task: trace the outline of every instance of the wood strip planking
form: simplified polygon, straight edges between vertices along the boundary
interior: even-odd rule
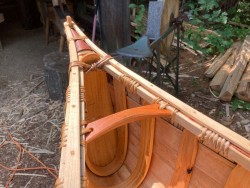
[[[156,118],[156,124],[155,135],[157,138],[157,144],[154,145],[161,144],[172,149],[173,151],[178,152],[178,148],[180,147],[180,143],[181,139],[182,131],[181,131],[167,122],[161,118]]]
[[[172,177],[171,183],[170,185],[174,187],[177,187],[182,188],[180,187],[186,188],[188,187],[190,179],[191,179],[193,167],[195,162],[198,149],[198,138],[194,135],[185,129],[183,130],[182,136],[181,143],[180,143],[176,165],[174,173]]]
[[[235,166],[235,164],[214,152],[212,150],[201,144],[199,144],[199,149],[196,160],[195,164],[195,168],[196,168],[205,173],[207,178],[211,178],[221,186],[223,187],[225,184],[230,173]],[[192,178],[191,181],[198,181],[198,179],[196,178]],[[193,173],[196,173],[194,169]]]
[[[198,168],[194,167],[193,169],[193,173],[189,184],[189,188],[222,188],[223,186],[223,185],[212,178],[205,173],[207,172],[204,172]]]
[[[245,188],[250,187],[250,171],[246,170],[246,169],[239,165],[237,165],[232,171],[226,183],[225,188]]]

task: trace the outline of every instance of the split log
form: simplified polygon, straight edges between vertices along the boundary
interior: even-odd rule
[[[243,75],[238,87],[236,91],[236,96],[240,99],[245,101],[250,102],[250,64],[249,61],[246,69]]]
[[[212,64],[205,73],[205,76],[209,78],[215,77],[214,76],[217,72],[224,64],[228,59],[232,53],[233,51],[233,47],[232,47],[228,49],[224,55],[217,56],[219,57],[217,58],[216,58]]]
[[[222,88],[230,72],[232,67],[233,67],[235,60],[236,57],[239,52],[239,51],[241,44],[242,43],[236,43],[235,45],[235,49],[231,55],[226,62],[220,69],[216,74],[212,80],[210,84],[210,86],[213,90],[217,91],[221,91]]]
[[[231,101],[232,96],[233,96],[236,89],[244,71],[250,58],[250,35],[246,37],[241,47],[240,53],[237,55],[234,66],[233,65],[232,70],[229,75],[223,87],[219,96],[220,99],[224,101]]]

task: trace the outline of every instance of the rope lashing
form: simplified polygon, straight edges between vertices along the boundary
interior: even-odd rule
[[[66,130],[67,132],[67,127],[65,123],[62,125],[61,132],[61,143],[60,147],[63,148],[61,147],[66,147],[67,135]]]
[[[80,36],[78,37],[73,37],[68,39],[68,41],[73,41],[80,40],[84,40],[88,38],[87,36]]]
[[[139,85],[140,84],[126,75],[122,74],[124,75],[119,76],[118,80],[127,88],[133,93],[135,93]]]
[[[87,73],[91,71],[92,71],[102,68],[105,63],[110,60],[114,58],[113,57],[109,55],[107,55],[105,56],[98,61],[98,62],[91,64],[91,67],[85,72]]]
[[[85,96],[85,87],[84,86],[80,86],[80,102],[85,102],[86,101]],[[71,91],[69,86],[66,91],[66,103],[69,103],[70,101],[70,99]]]
[[[86,134],[92,132],[92,129],[90,128],[86,128],[86,127],[88,123],[86,120],[82,120],[81,125],[80,123],[81,134],[80,132],[81,136]],[[81,140],[81,145],[84,146],[85,146],[85,140],[83,140],[85,139]]]
[[[91,65],[81,61],[74,61],[69,64],[69,73],[71,70],[71,68],[77,66],[83,69],[84,71],[84,72],[88,73],[88,72],[96,70],[102,68],[102,66],[106,63],[111,59],[112,59],[114,58],[109,55],[106,55],[97,62],[92,64]]]
[[[204,128],[202,132],[200,137],[199,138],[200,141],[209,146],[217,152],[221,152],[225,155],[227,155],[230,144],[230,142],[226,140],[227,139],[221,137],[216,133],[212,131],[207,129],[208,128]]]

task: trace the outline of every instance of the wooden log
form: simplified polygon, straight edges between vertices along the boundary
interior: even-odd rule
[[[248,36],[247,36],[242,45],[239,53],[236,58],[235,63],[223,87],[219,96],[220,99],[224,101],[231,101],[232,96],[233,96],[236,89],[238,85],[244,71],[250,58],[250,35]]]
[[[213,61],[213,64],[209,67],[205,73],[205,76],[209,78],[215,77],[214,76],[217,72],[224,64],[228,59],[232,53],[233,49],[234,51],[233,47],[232,47],[228,49],[224,55],[221,55]]]
[[[237,43],[237,47],[233,52],[226,62],[220,69],[216,74],[212,80],[210,84],[210,86],[212,89],[216,91],[220,91],[222,88],[228,76],[233,65],[234,65],[235,59],[238,53],[240,46],[241,46],[240,43]]]
[[[236,93],[236,96],[240,99],[245,101],[250,102],[250,64],[249,61],[246,69],[244,73],[237,89],[235,95]]]

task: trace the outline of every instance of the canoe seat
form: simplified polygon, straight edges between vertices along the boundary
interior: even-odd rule
[[[86,135],[86,143],[88,143],[105,134],[108,133],[108,132],[126,124],[152,117],[162,116],[167,117],[165,116],[170,117],[172,113],[172,112],[169,111],[164,109],[164,110],[160,109],[160,105],[158,104],[151,104],[153,105],[148,105],[140,107],[125,110],[105,117],[90,123],[87,125],[87,129],[91,129],[92,131]]]

